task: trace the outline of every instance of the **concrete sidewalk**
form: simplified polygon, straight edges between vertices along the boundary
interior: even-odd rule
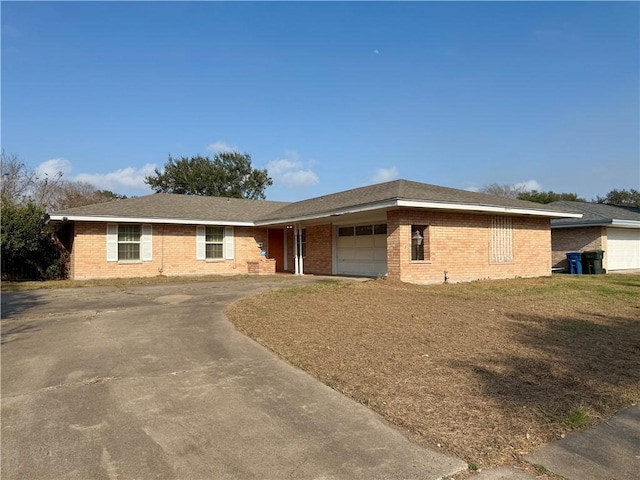
[[[636,405],[621,412],[609,420],[584,431],[572,433],[565,438],[544,446],[526,459],[532,463],[541,465],[549,470],[570,480],[590,479],[595,480],[637,480],[640,476],[640,406]]]
[[[620,412],[609,420],[589,429],[572,433],[565,438],[546,445],[527,457],[526,460],[568,480],[637,480],[640,476],[640,406],[636,405]],[[501,467],[487,470],[470,478],[473,480],[529,480],[537,478],[513,467]]]

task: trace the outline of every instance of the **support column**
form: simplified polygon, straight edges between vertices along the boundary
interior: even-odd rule
[[[302,244],[302,230],[299,223],[294,226],[294,241],[295,239],[294,248],[294,255],[295,269],[294,273],[297,275],[304,275],[303,255]]]

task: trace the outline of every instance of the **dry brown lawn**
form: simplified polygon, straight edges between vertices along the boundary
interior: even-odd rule
[[[261,294],[234,304],[228,310],[229,317],[239,329],[331,387],[376,410],[388,420],[409,432],[421,444],[453,454],[481,467],[503,464],[522,464],[522,455],[571,430],[606,418],[640,399],[640,275],[575,276],[559,275],[551,278],[477,282],[465,284],[420,286],[385,280],[357,283],[334,281]]]

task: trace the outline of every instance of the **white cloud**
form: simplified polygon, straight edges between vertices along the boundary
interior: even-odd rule
[[[542,187],[540,183],[535,180],[532,179],[524,182],[515,183],[514,186],[517,190],[531,191],[534,190],[541,191]]]
[[[105,189],[120,193],[132,194],[148,192],[149,188],[144,182],[145,177],[154,173],[156,165],[148,163],[141,168],[131,167],[127,167],[106,173],[81,173],[73,177],[73,180],[91,183],[99,189]]]
[[[389,181],[397,179],[399,174],[397,167],[391,167],[389,168],[381,168],[376,170],[374,175],[371,179],[371,183],[380,183]]]
[[[266,167],[269,174],[273,179],[275,183],[280,183],[290,187],[307,187],[318,183],[318,177],[312,170],[303,168],[302,162],[298,160],[296,152],[287,152],[287,156],[292,157],[283,159],[275,160],[268,162]]]
[[[36,176],[41,179],[47,177],[51,178],[56,177],[60,172],[65,176],[71,172],[72,168],[71,163],[65,158],[60,157],[47,160],[38,165],[35,169]]]
[[[226,143],[222,141],[218,141],[214,143],[207,146],[207,150],[211,151],[212,153],[233,152],[237,151],[237,147],[229,145]]]

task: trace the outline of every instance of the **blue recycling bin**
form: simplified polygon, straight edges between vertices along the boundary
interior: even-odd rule
[[[570,252],[566,254],[569,270],[569,274],[582,274],[582,252]]]

